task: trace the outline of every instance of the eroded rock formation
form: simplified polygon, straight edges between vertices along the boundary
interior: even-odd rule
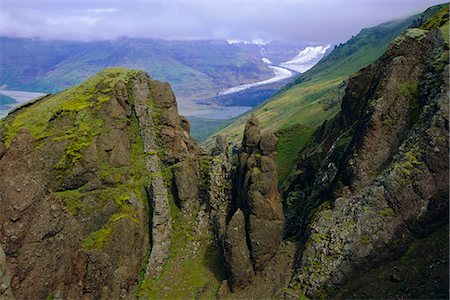
[[[148,275],[156,275],[161,269],[167,257],[171,239],[171,221],[164,170],[169,165],[189,160],[195,169],[195,142],[189,137],[187,121],[178,115],[174,96],[169,85],[154,81],[142,72],[119,69],[107,69],[79,86],[57,95],[52,95],[16,110],[0,122],[0,239],[6,254],[6,263],[11,275],[10,287],[16,298],[46,298],[52,296],[67,298],[127,298],[134,293],[145,258],[150,249],[148,223],[152,222],[151,238],[153,245],[147,268]],[[195,187],[195,171],[186,175]],[[183,188],[178,179],[175,187],[183,195]],[[185,197],[184,202],[196,202],[195,197]],[[149,217],[149,205],[153,214]]]
[[[386,260],[393,259],[395,251],[405,251],[409,244],[432,233],[448,223],[448,48],[439,30],[412,28],[395,40],[383,56],[373,64],[361,70],[349,79],[341,111],[335,118],[326,123],[317,132],[311,145],[300,154],[300,160],[289,181],[286,195],[289,205],[289,233],[305,234],[308,238],[297,272],[292,284],[308,295],[313,297],[349,283],[352,279]],[[410,288],[402,292],[405,297],[419,297],[431,292],[410,282]],[[440,286],[445,285],[445,279],[437,276],[431,285]],[[394,297],[394,291],[383,291],[383,295]]]
[[[231,277],[231,283],[232,289],[236,290],[246,285],[251,279],[249,274],[263,270],[275,253],[283,235],[284,221],[283,209],[277,186],[277,169],[274,159],[274,155],[277,139],[273,134],[265,132],[261,133],[259,122],[253,114],[248,121],[245,129],[243,143],[238,155],[238,159],[235,182],[236,196],[234,203],[236,210],[227,226],[224,251],[226,260]],[[234,265],[237,254],[242,261],[240,265]],[[252,271],[247,268],[249,264],[246,260],[251,260]],[[245,219],[245,232],[241,229]],[[246,256],[247,250],[250,255]]]

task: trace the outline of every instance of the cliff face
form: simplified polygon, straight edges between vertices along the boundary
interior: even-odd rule
[[[146,269],[145,258],[150,250],[149,237],[154,242],[146,273],[157,273],[166,259],[170,240],[171,226],[166,187],[162,178],[161,167],[163,163],[182,163],[196,147],[189,137],[186,121],[177,114],[175,99],[168,85],[152,80],[144,73],[119,69],[107,69],[81,85],[56,95],[50,96],[18,109],[0,122],[0,174],[0,236],[11,278],[12,293],[18,298],[45,298],[49,296],[68,298],[121,298],[133,295],[139,278],[139,272]],[[149,217],[152,225],[151,236],[148,228]]]
[[[284,225],[284,218],[280,195],[277,186],[277,169],[274,158],[274,153],[277,140],[273,133],[262,132],[257,118],[253,115],[248,121],[245,129],[243,142],[238,157],[236,176],[234,186],[236,190],[232,210],[228,211],[232,217],[227,227],[224,244],[225,259],[231,275],[231,287],[236,291],[251,282],[253,275],[266,267],[275,253],[281,241]]]
[[[368,294],[363,294],[351,284],[355,277],[387,261],[395,261],[416,242],[448,226],[448,45],[438,27],[448,25],[448,14],[438,14],[433,28],[428,20],[418,24],[419,28],[412,28],[395,40],[381,58],[349,79],[347,89],[342,101],[341,112],[332,120],[326,123],[319,129],[310,145],[300,154],[299,161],[283,190],[286,201],[288,222],[287,227],[288,234],[302,237],[306,243],[304,251],[299,254],[298,268],[291,284],[311,297],[324,293],[336,293],[336,289],[346,284],[346,297],[396,297],[428,297],[448,284],[448,276],[434,270],[447,268],[444,260],[439,262],[433,270],[420,270],[434,277],[434,283],[420,283],[422,276],[393,275],[392,270],[384,269],[388,274],[380,277],[388,282],[404,282],[396,289],[383,289],[377,293],[373,287]],[[418,256],[416,261],[409,261],[407,266],[402,265],[402,272],[420,272],[407,270],[415,265],[423,265]],[[448,250],[448,245],[445,241],[437,246]]]
[[[225,137],[216,137],[216,144],[209,153],[196,145],[189,135],[189,122],[178,114],[175,98],[168,84],[155,81],[142,72],[119,69],[107,69],[80,85],[59,94],[46,96],[17,109],[0,122],[0,298],[113,299],[140,297],[157,299],[233,297],[242,298],[300,298],[302,294],[313,297],[372,298],[444,298],[448,296],[448,129],[448,41],[442,33],[448,24],[448,5],[428,11],[420,17],[412,28],[397,38],[379,60],[353,75],[347,82],[340,113],[322,125],[299,155],[296,165],[279,192],[275,154],[277,139],[274,134],[262,130],[256,117],[251,116],[246,123],[242,145],[233,156]]]
[[[214,296],[218,287],[225,293],[228,285],[222,260],[224,252],[232,288],[242,288],[250,282],[254,274],[264,269],[276,252],[283,230],[283,213],[276,182],[277,174],[273,156],[276,140],[272,134],[261,133],[256,120],[250,121],[239,163],[233,162],[226,139],[218,138],[216,146],[209,155],[200,149],[189,135],[189,122],[178,114],[175,97],[168,84],[155,81],[142,72],[122,69],[106,69],[82,84],[59,94],[46,96],[15,110],[0,122],[0,238],[1,242],[0,273],[2,296],[21,298],[61,298],[110,299],[153,296],[157,298],[164,297]],[[235,275],[246,276],[238,266],[242,263],[234,254],[246,250],[249,277],[237,283]],[[240,240],[240,246],[229,240],[237,225],[240,230],[236,238]]]

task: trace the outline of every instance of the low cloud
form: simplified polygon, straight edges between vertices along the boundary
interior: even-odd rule
[[[51,0],[0,0],[0,35],[27,37],[38,37],[46,39],[90,40],[113,39],[121,36],[172,39],[232,39],[247,40],[262,39],[266,40],[281,39],[321,43],[334,43],[344,41],[365,27],[369,27],[391,19],[403,17],[419,12],[432,5],[440,3],[435,0],[336,0],[270,1],[258,0],[236,1],[232,0],[224,1],[204,0],[191,1],[171,0],[167,1],[137,0],[126,1],[110,0],[80,1],[70,0],[55,1]]]

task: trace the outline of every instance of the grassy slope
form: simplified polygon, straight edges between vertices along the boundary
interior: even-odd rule
[[[173,227],[171,244],[168,259],[164,266],[163,271],[155,278],[148,277],[143,280],[140,286],[137,297],[144,299],[214,299],[220,285],[225,278],[222,256],[207,228],[208,224],[201,225],[197,220],[197,215],[191,215],[183,214],[176,204],[172,193],[169,193],[169,201]],[[173,175],[170,168],[167,166],[164,172],[165,176],[165,181],[170,192],[172,189]]]
[[[209,136],[214,132],[218,130],[223,128],[228,125],[234,120],[230,119],[211,119],[192,117],[188,117],[189,123],[190,121],[191,130],[190,134],[195,138],[197,142],[201,143]]]
[[[314,132],[314,128],[302,126],[298,124],[288,128],[277,131],[277,135],[279,139],[278,144],[276,161],[278,166],[279,176],[279,181],[282,182],[289,174],[291,168],[295,161],[296,157],[291,154],[299,149],[304,147],[306,143],[310,138]]]
[[[312,132],[326,120],[334,116],[339,110],[339,104],[324,109],[324,101],[336,96],[339,84],[355,72],[371,63],[383,54],[390,42],[409,26],[415,17],[410,17],[406,19],[385,23],[369,29],[365,29],[345,43],[338,46],[312,69],[301,75],[285,87],[275,96],[252,111],[258,116],[264,128],[274,132],[294,126],[291,130],[285,130],[276,135],[280,137],[277,160],[280,169],[280,178],[284,178],[291,167],[296,155]],[[247,113],[218,133],[230,135],[231,140],[237,143],[241,140],[244,127],[247,117]],[[293,142],[294,137],[300,142]],[[290,143],[284,146],[286,142]]]

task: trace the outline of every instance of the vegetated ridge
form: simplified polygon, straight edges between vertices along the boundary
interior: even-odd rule
[[[448,104],[448,4],[431,8],[418,17],[410,28],[396,38],[379,59],[352,75],[343,89],[339,111],[313,131],[295,160],[294,167],[282,186],[278,185],[276,157],[278,138],[268,130],[263,130],[256,113],[247,119],[241,145],[232,148],[225,136],[217,136],[210,150],[199,147],[189,135],[189,122],[178,114],[174,95],[168,84],[153,80],[143,72],[123,69],[106,69],[82,84],[55,95],[49,95],[20,107],[0,121],[0,285],[2,298],[85,298],[89,299],[134,298],[279,298],[283,299],[326,298],[448,298],[448,162],[449,133]]]
[[[340,103],[346,84],[346,80],[351,74],[368,65],[381,56],[387,48],[390,42],[411,25],[418,16],[413,16],[408,18],[381,24],[372,28],[364,29],[358,34],[343,44],[336,46],[334,50],[311,69],[298,77],[279,91],[278,94],[257,107],[251,112],[256,114],[260,120],[263,128],[275,132],[280,139],[278,146],[277,163],[279,167],[280,181],[284,180],[292,166],[297,153],[311,137],[312,133],[326,120],[332,118],[339,110]],[[218,134],[228,135],[233,142],[239,142],[247,115],[236,120],[230,125],[220,130]]]

